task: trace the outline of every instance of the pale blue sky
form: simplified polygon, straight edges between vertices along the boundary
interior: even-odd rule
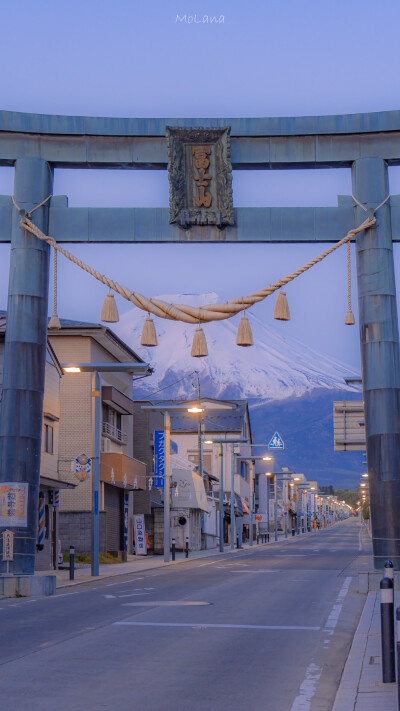
[[[157,0],[71,1],[64,3],[45,0],[0,0],[0,23],[3,38],[0,47],[0,109],[44,113],[119,116],[202,117],[272,116],[346,113],[400,109],[398,87],[400,6],[397,0],[374,1],[342,0],[249,0]],[[150,296],[164,293],[218,291],[224,300],[252,291],[286,274],[323,249],[323,245],[217,245],[72,246],[72,250],[117,280]],[[358,329],[342,325],[346,309],[345,251],[339,252],[287,289],[293,319],[289,324],[272,323],[313,347],[356,366],[359,358]],[[337,195],[351,193],[349,170],[234,173],[234,205],[336,205]],[[55,193],[68,193],[70,205],[118,205],[167,206],[168,196],[166,172],[92,171],[55,171]],[[105,289],[60,259],[59,314],[64,317],[97,320]],[[9,246],[0,245],[0,308],[6,308]],[[224,15],[224,23],[210,25],[176,22],[176,15]],[[12,168],[0,168],[0,194],[12,193]],[[400,169],[390,169],[391,193],[400,193]],[[272,322],[273,303],[257,306],[257,314]],[[121,312],[130,306],[119,302]]]

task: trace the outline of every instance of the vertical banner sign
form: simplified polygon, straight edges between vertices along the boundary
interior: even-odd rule
[[[147,550],[145,534],[145,528],[144,515],[140,514],[133,517],[134,521],[135,550],[135,555],[147,555]]]
[[[128,526],[129,504],[129,495],[128,493],[124,493],[124,522],[123,545],[123,550],[126,551],[128,550]]]
[[[12,531],[7,530],[2,533],[3,543],[3,548],[2,561],[13,561],[14,557],[13,550],[13,539],[14,535]]]
[[[27,527],[27,522],[28,483],[3,482],[0,486],[0,526],[19,527]]]
[[[155,459],[154,480],[154,488],[164,488],[165,462],[165,434],[164,429],[160,431],[155,431],[154,436],[154,455]]]

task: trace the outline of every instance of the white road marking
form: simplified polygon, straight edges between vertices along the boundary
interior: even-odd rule
[[[285,630],[302,631],[306,630],[311,631],[319,631],[321,627],[292,626],[253,625],[227,624],[195,623],[173,623],[151,622],[137,622],[121,621],[113,623],[113,626],[130,626],[153,627],[180,627],[208,629],[243,629],[266,630]]]
[[[117,597],[114,595],[105,595],[103,596],[107,599],[114,599]]]
[[[309,666],[306,671],[305,677],[300,687],[299,692],[292,705],[290,711],[309,711],[311,707],[311,700],[315,694],[320,677],[323,669],[313,662]],[[344,600],[348,592],[352,579],[350,575],[345,580],[338,594],[331,611],[325,624],[324,631],[327,635],[332,635],[337,624]],[[329,649],[330,639],[324,639],[324,649]]]
[[[118,598],[125,598],[129,597],[142,595],[146,595],[150,594],[149,592],[145,592],[141,591],[143,592],[137,592],[129,594],[121,595],[118,596]]]
[[[322,667],[317,666],[315,663],[311,663],[307,669],[305,675],[305,677],[300,687],[298,696],[294,700],[292,705],[290,711],[309,711],[311,705],[311,701],[316,691],[317,685],[322,672]]]
[[[211,603],[200,601],[182,601],[176,600],[178,601],[158,601],[146,602],[124,603],[120,606],[181,606],[207,606]]]
[[[137,580],[141,580],[148,576],[143,576],[133,579],[132,579],[125,581],[121,581],[114,583],[107,584],[106,587],[118,585],[128,584],[129,583],[136,582]]]

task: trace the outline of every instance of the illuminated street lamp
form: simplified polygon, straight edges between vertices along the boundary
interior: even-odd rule
[[[92,534],[91,557],[91,576],[99,576],[99,544],[100,540],[99,531],[99,501],[100,479],[100,408],[101,404],[100,377],[100,373],[106,372],[117,373],[122,372],[134,375],[145,376],[151,375],[153,371],[149,364],[143,363],[112,363],[62,363],[61,366],[63,372],[67,374],[92,373],[92,398],[94,415],[92,436],[94,441],[94,463],[92,475]]]

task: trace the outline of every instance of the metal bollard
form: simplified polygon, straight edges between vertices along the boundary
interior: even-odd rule
[[[398,694],[398,707],[400,710],[400,683],[399,685],[400,677],[400,606],[396,610],[396,635],[397,641],[396,645],[397,655],[397,678],[398,686],[397,690]]]
[[[186,537],[185,555],[186,558],[190,557],[189,556],[189,539],[190,538]]]
[[[393,580],[394,578],[394,566],[392,560],[389,559],[385,561],[384,566],[384,576]]]
[[[176,548],[175,539],[176,538],[172,538],[172,546],[171,551],[172,557],[172,561],[175,561]]]
[[[393,581],[390,577],[385,577],[380,581],[381,603],[381,636],[382,658],[382,679],[383,683],[391,683],[395,682],[395,657],[394,634],[394,620],[393,587]]]
[[[70,555],[69,560],[69,578],[70,580],[74,580],[74,575],[75,555],[75,549],[73,545],[70,546],[69,555]]]

